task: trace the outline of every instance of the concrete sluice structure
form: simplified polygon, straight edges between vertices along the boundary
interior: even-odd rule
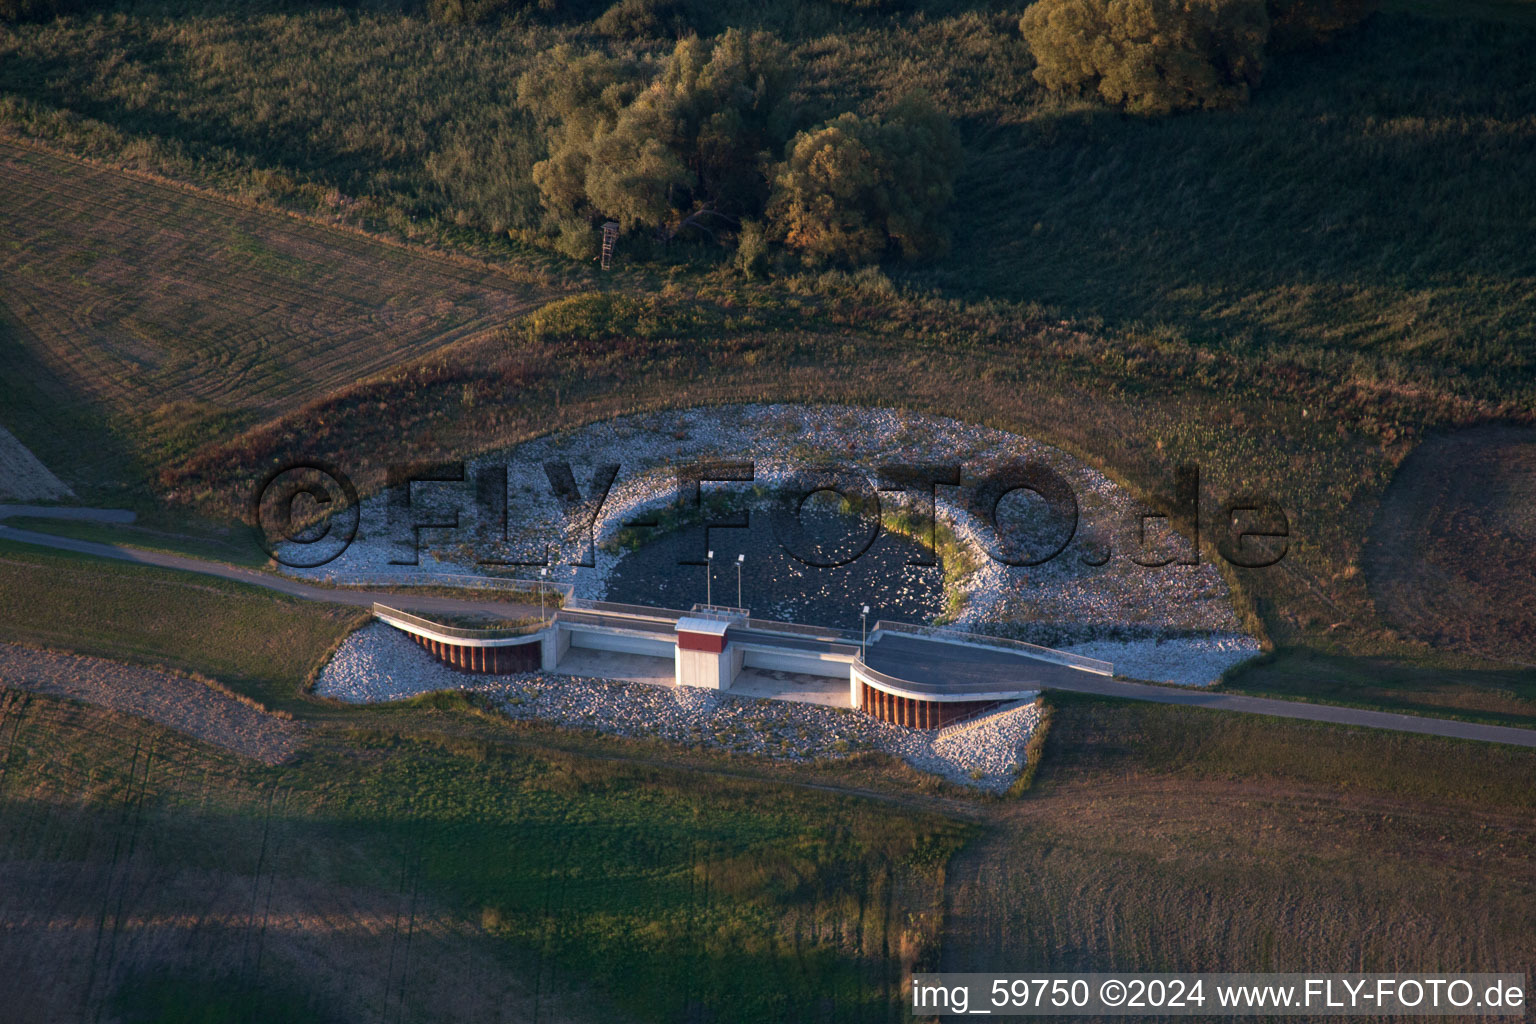
[[[483,674],[507,674],[538,671],[541,666],[539,641],[537,637],[519,644],[502,646],[478,646],[431,639],[408,629],[407,633],[416,642],[444,663],[467,672]]]
[[[1017,697],[995,700],[973,701],[939,701],[900,696],[862,682],[859,685],[857,708],[879,720],[906,727],[926,730],[937,729],[983,714]],[[1018,696],[1028,696],[1027,692]]]
[[[558,673],[575,652],[602,652],[602,656],[634,656],[653,664],[671,662],[672,684],[729,692],[744,673],[786,673],[846,682],[847,691],[833,702],[905,728],[937,730],[983,713],[1003,703],[1034,697],[1062,673],[1114,674],[1111,664],[1017,642],[881,620],[862,640],[831,629],[751,618],[748,610],[701,606],[685,611],[570,599],[548,619],[540,623],[502,629],[466,629],[443,624],[376,603],[375,617],[403,631],[443,663],[472,674],[503,674],[539,671]],[[763,696],[744,687],[740,692]]]

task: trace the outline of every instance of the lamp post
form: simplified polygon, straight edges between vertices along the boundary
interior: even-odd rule
[[[542,567],[540,570],[539,591],[541,608],[541,628],[545,622],[545,599],[544,586],[548,571],[547,567]]]
[[[739,553],[736,561],[736,565],[738,578],[738,602],[737,609],[744,607],[742,601],[742,572],[745,558],[744,553]]]
[[[861,612],[861,660],[865,660],[867,652],[867,617],[871,608],[867,605],[863,605]]]
[[[712,549],[707,552],[706,571],[706,606],[712,606],[712,566],[713,552]]]

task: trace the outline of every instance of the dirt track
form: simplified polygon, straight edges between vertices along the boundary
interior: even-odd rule
[[[292,756],[300,746],[300,728],[293,723],[258,710],[185,677],[96,658],[58,653],[0,643],[0,686],[75,699],[142,718],[268,764],[277,764]]]

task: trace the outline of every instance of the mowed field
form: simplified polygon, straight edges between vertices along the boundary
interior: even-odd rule
[[[1536,430],[1521,427],[1487,426],[1430,437],[1407,458],[1385,493],[1365,551],[1367,574],[1378,606],[1393,625],[1430,643],[1536,667],[1530,638],[1536,634],[1536,442]]]
[[[67,480],[90,461],[90,452],[68,452],[42,411],[71,404],[109,430],[128,456],[159,461],[226,431],[289,412],[315,397],[504,322],[547,298],[551,291],[468,261],[443,257],[30,148],[0,142],[0,274],[7,282],[0,313],[15,378],[4,394],[7,426]],[[93,437],[76,426],[70,433],[77,442]]]
[[[1536,827],[1536,775],[1529,754],[1506,747],[1451,742],[1200,711],[1058,697],[1035,788],[1022,801],[1001,807],[985,838],[966,847],[950,865],[942,969],[973,971],[1294,971],[1319,970],[1382,972],[1536,969]]]
[[[0,679],[0,948],[8,967],[0,983],[9,1021],[93,1020],[226,1022],[505,1021],[900,1021],[902,979],[932,941],[944,862],[963,839],[964,828],[936,815],[811,788],[674,769],[616,756],[586,759],[455,709],[381,709],[314,736],[292,764],[267,769],[134,718],[5,689]]]

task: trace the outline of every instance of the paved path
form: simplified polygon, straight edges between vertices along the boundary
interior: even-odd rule
[[[1384,712],[1332,705],[1254,697],[1217,691],[1187,689],[1124,681],[1033,659],[1013,652],[886,634],[870,647],[869,660],[873,668],[920,683],[949,678],[963,687],[986,685],[996,690],[998,673],[1006,673],[1022,685],[1109,697],[1172,704],[1499,743],[1536,748],[1536,730]]]
[[[912,691],[937,695],[987,695],[1009,691],[1027,692],[1050,688],[1074,689],[1079,677],[1101,679],[1105,677],[1000,648],[986,648],[881,630],[875,634],[878,639],[867,648],[866,661],[870,668],[906,682]]]
[[[538,605],[484,599],[478,600],[348,588],[322,587],[260,571],[178,554],[69,538],[6,526],[2,520],[16,516],[33,516],[117,524],[132,523],[133,512],[40,506],[0,505],[0,539],[20,542],[143,565],[199,573],[256,586],[302,599],[369,608],[375,601],[404,610],[421,612],[480,613],[509,617],[523,617],[539,613]]]
[[[1044,688],[1130,699],[1499,743],[1536,748],[1536,730],[1473,723],[1320,704],[1269,699],[1219,692],[1181,689],[1122,681],[1029,659],[1009,652],[886,634],[869,651],[891,656],[892,674],[907,678],[941,672],[964,679],[1006,668],[1018,673],[1026,661],[1033,681]],[[537,606],[506,602],[412,595],[402,593],[320,587],[266,573],[192,557],[62,537],[8,527],[0,523],[0,538],[145,565],[201,573],[265,588],[303,599],[365,607],[377,602],[406,610],[425,612],[476,612],[507,616],[530,616]],[[39,515],[104,522],[132,522],[132,512],[0,504],[0,522],[10,516]]]

